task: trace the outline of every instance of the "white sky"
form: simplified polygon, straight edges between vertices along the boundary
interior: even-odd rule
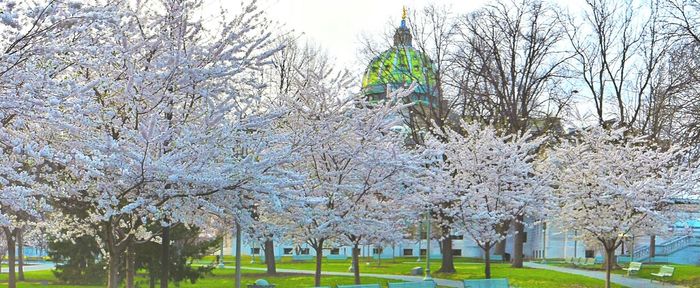
[[[320,0],[258,0],[258,6],[266,12],[272,20],[277,21],[286,29],[305,34],[306,39],[319,45],[326,50],[331,57],[336,59],[340,65],[349,66],[355,65],[360,45],[359,37],[362,33],[380,35],[386,30],[389,23],[398,27],[403,5],[410,10],[418,10],[431,3],[449,6],[454,14],[463,14],[476,9],[486,4],[489,0]],[[238,11],[243,1],[248,4],[249,0],[204,0],[206,9],[223,7],[233,12]],[[585,5],[583,0],[551,0],[561,6],[575,11]],[[388,22],[392,20],[397,23]]]
[[[258,0],[258,6],[263,9],[271,20],[278,22],[282,29],[304,34],[302,40],[307,40],[322,47],[338,66],[344,67],[357,74],[357,79],[367,63],[361,63],[359,52],[362,46],[359,39],[362,34],[382,36],[386,29],[398,26],[403,6],[411,10],[419,10],[429,4],[434,3],[449,7],[454,14],[464,14],[479,8],[490,2],[490,0],[334,0]],[[247,3],[251,0],[204,0],[204,9],[212,12],[221,6],[233,13],[238,13],[242,3]],[[585,0],[550,0],[573,14],[582,13],[585,4]],[[593,110],[592,101],[580,93],[577,98],[583,100],[575,105],[582,114],[590,114]]]
[[[259,7],[265,10],[272,20],[280,22],[284,28],[300,33],[304,33],[306,39],[324,48],[330,57],[336,59],[337,64],[351,68],[358,68],[350,66],[357,65],[358,52],[361,47],[359,38],[362,33],[380,35],[385,31],[390,23],[389,20],[394,20],[393,26],[398,26],[404,4],[408,9],[419,9],[432,2],[448,5],[458,13],[467,13],[485,4],[486,0],[434,1],[422,0],[279,0],[258,0]],[[222,6],[232,11],[237,11],[240,6],[241,0],[205,0],[205,6],[214,8]]]

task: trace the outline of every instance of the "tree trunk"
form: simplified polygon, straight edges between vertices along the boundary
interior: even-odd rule
[[[651,235],[650,237],[649,246],[649,257],[651,261],[652,259],[650,258],[655,257],[655,249],[656,237],[655,235]]]
[[[276,265],[275,261],[274,244],[273,240],[269,239],[267,239],[264,243],[265,256],[265,260],[267,268],[267,273],[270,274],[276,274]]]
[[[108,279],[108,288],[119,288],[120,279],[119,278],[119,269],[121,260],[121,256],[115,247],[110,247],[108,263],[109,270]]]
[[[613,264],[613,260],[614,256],[615,248],[609,249],[611,248],[607,248],[605,249],[606,257],[605,265],[606,275],[606,282],[605,286],[606,288],[610,288],[611,286],[610,277],[611,279],[611,272]]]
[[[356,242],[352,250],[352,265],[354,277],[354,280],[356,285],[360,285],[361,284],[360,279],[360,271],[359,273],[360,268],[359,261],[360,250],[359,246]]]
[[[612,251],[613,251],[612,254],[611,253],[609,257],[606,248],[604,248],[605,255],[603,256],[607,259],[604,259],[604,261],[601,266],[602,269],[606,269],[608,261],[607,257],[611,258],[612,267],[614,268],[617,264],[615,253],[616,248],[613,248]]]
[[[18,281],[25,281],[24,272],[24,257],[23,248],[24,250],[23,232],[21,229],[17,229],[16,232],[17,247],[18,269]]]
[[[487,242],[483,247],[485,255],[485,271],[484,269],[486,279],[490,279],[491,277],[491,266],[490,255],[491,243],[489,242]]]
[[[135,244],[131,243],[133,244],[130,244],[126,251],[125,263],[126,265],[126,287],[129,288],[134,288],[135,269],[135,253],[134,248],[135,250]]]
[[[494,247],[494,254],[497,255],[505,255],[506,243],[506,239],[504,239],[502,240],[497,242],[495,246]]]
[[[323,254],[323,247],[324,239],[321,239],[317,241],[316,245],[312,245],[316,252],[316,257],[314,281],[316,287],[320,286],[321,278],[321,273]]]
[[[167,288],[169,280],[170,254],[170,236],[169,238],[170,227],[163,227],[161,239],[162,237],[160,260],[161,271],[160,278],[160,288]]]
[[[521,215],[519,215],[513,224],[516,232],[513,243],[513,248],[512,263],[511,268],[523,268],[523,245],[525,240],[524,236],[524,224],[523,226],[524,217]]]
[[[8,254],[8,288],[16,288],[15,262],[16,244],[15,231],[8,228],[3,228],[6,237]]]
[[[436,272],[443,273],[455,273],[456,271],[454,265],[453,255],[452,250],[452,239],[448,232],[446,238],[441,240],[441,251],[442,255],[441,268]],[[427,255],[428,259],[429,262],[429,255]]]
[[[155,264],[155,258],[153,257],[150,258],[149,273],[149,288],[155,288],[156,280],[156,275],[154,270]]]
[[[508,240],[504,238],[504,239],[495,243],[494,248],[494,254],[497,255],[505,256],[506,247],[507,241]],[[509,230],[510,226],[510,222],[506,222],[498,226],[497,231],[503,235],[507,235],[507,231]]]

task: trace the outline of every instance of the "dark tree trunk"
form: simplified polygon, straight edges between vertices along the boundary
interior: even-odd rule
[[[125,266],[126,274],[126,287],[129,288],[134,288],[134,282],[136,269],[135,268],[135,256],[134,245],[133,243],[127,248],[126,253],[125,261],[126,267]]]
[[[508,240],[504,238],[504,239],[495,243],[494,248],[494,254],[496,255],[500,255],[505,256],[506,247],[507,241]],[[506,222],[501,225],[498,225],[498,232],[502,234],[503,235],[507,235],[507,231],[509,230],[510,226],[510,222]]]
[[[502,239],[504,240],[498,241],[494,247],[494,254],[497,255],[505,255],[506,243],[506,239]]]
[[[605,261],[606,279],[605,288],[610,288],[611,286],[610,277],[611,279],[611,271],[613,266],[614,260],[614,254],[615,250],[614,245],[612,249],[608,248],[605,249],[606,257]]]
[[[160,288],[167,288],[169,280],[170,254],[170,239],[169,235],[170,231],[170,227],[163,227],[161,239],[162,238],[160,258],[161,273],[160,276]]]
[[[649,258],[655,257],[655,249],[656,237],[655,235],[651,235],[650,237],[649,246]]]
[[[316,252],[316,258],[315,269],[314,282],[316,287],[321,286],[320,281],[321,283],[321,273],[323,254],[323,247],[324,239],[321,239],[316,242],[316,245],[312,245]]]
[[[108,288],[118,288],[120,281],[119,272],[119,268],[121,264],[121,257],[120,252],[116,251],[118,249],[111,247],[109,254],[108,265],[109,269],[108,280]]]
[[[355,243],[352,250],[352,265],[354,277],[355,284],[357,285],[361,284],[360,279],[360,271],[359,273],[360,268],[359,261],[360,251],[359,244]]]
[[[3,228],[6,237],[8,254],[8,288],[16,288],[16,276],[15,272],[16,248],[15,230],[11,230],[8,228]]]
[[[513,243],[512,268],[523,268],[523,245],[525,240],[524,237],[524,227],[523,223],[524,217],[521,215],[519,215],[513,224],[515,229],[515,234]]]
[[[486,279],[490,279],[491,277],[491,265],[490,254],[491,244],[492,243],[488,242],[481,248],[483,248],[485,257],[485,271],[484,269]]]
[[[273,240],[269,239],[264,242],[265,258],[266,265],[268,274],[276,274],[276,265],[275,261],[274,244]]]
[[[616,248],[613,248],[612,252],[609,257],[606,248],[604,248],[604,257],[605,257],[604,261],[601,266],[602,269],[607,269],[608,257],[612,258],[611,259],[612,266],[613,268],[617,266],[616,262],[617,264],[615,253]]]
[[[443,273],[455,273],[456,271],[454,265],[454,258],[452,252],[452,239],[448,232],[446,238],[441,240],[441,251],[442,255],[441,268],[436,272]],[[429,258],[429,255],[425,256]]]
[[[155,259],[153,258],[150,259],[149,276],[149,288],[155,288],[156,284],[156,275],[154,270],[155,264]]]
[[[23,248],[24,250],[23,232],[20,228],[16,230],[17,249],[18,267],[18,281],[23,281],[25,280],[24,273],[24,257]]]

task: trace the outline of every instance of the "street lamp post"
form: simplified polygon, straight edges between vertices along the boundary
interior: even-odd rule
[[[430,216],[430,212],[429,209],[426,215],[426,219],[427,225],[426,230],[427,234],[426,237],[427,241],[426,248],[426,268],[424,281],[432,281],[430,266],[430,242],[431,231]]]
[[[241,259],[242,255],[241,250],[241,228],[239,223],[236,223],[236,232],[235,230],[236,238],[236,248],[235,255],[236,253],[235,266],[235,288],[241,288]]]
[[[224,245],[225,233],[222,233],[221,248],[220,246],[219,260],[218,267],[220,268],[224,268]]]
[[[417,262],[421,262],[422,261],[421,257],[421,253],[422,241],[422,225],[420,222],[422,221],[419,221],[418,226],[418,255],[419,253],[418,257]]]
[[[577,230],[575,230],[574,233],[574,258],[577,258]]]
[[[545,221],[543,224],[543,230],[542,228],[543,235],[542,240],[543,244],[542,255],[542,262],[545,263],[546,263],[546,240],[547,234],[546,235],[547,230],[546,223]]]

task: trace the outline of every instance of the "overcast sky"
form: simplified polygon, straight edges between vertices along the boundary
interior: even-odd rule
[[[258,6],[265,11],[271,20],[277,21],[282,29],[304,34],[303,38],[325,49],[328,55],[336,61],[337,65],[345,67],[356,73],[358,80],[366,64],[359,60],[359,51],[362,46],[359,39],[362,34],[381,36],[389,28],[398,26],[403,6],[411,10],[418,10],[432,2],[450,7],[452,12],[456,14],[464,14],[479,8],[491,2],[488,0],[339,0],[258,0]],[[248,0],[204,0],[205,9],[214,13],[220,6],[234,13],[240,11],[241,3],[248,3]],[[582,13],[585,4],[585,0],[550,0],[561,7],[575,14]],[[580,102],[575,105],[582,114],[590,114],[593,109],[591,101],[583,93],[576,96]]]
[[[482,6],[490,1],[484,0],[378,0],[258,0],[258,5],[267,12],[271,19],[280,22],[284,28],[305,34],[307,39],[327,50],[329,55],[337,60],[339,65],[352,66],[357,64],[358,51],[361,46],[359,37],[362,33],[380,35],[386,30],[391,20],[398,26],[403,5],[410,9],[418,10],[432,2],[445,5],[451,8],[454,13],[459,14],[466,13]],[[232,11],[238,11],[242,0],[205,0],[205,7],[212,8],[223,7]],[[584,4],[584,0],[552,0],[567,9],[578,9]]]
[[[381,35],[386,30],[390,20],[394,20],[394,25],[398,26],[404,4],[409,9],[419,9],[434,1],[420,0],[276,0],[258,0],[258,5],[267,12],[271,19],[280,22],[284,28],[305,34],[305,38],[325,49],[331,57],[336,59],[339,65],[350,66],[358,64],[356,60],[360,46],[359,36],[363,33]],[[454,12],[467,12],[475,9],[484,4],[487,0],[461,0],[459,1],[442,1],[438,2],[452,7]],[[241,0],[205,0],[205,6],[213,8],[221,6],[236,12],[240,6]]]

